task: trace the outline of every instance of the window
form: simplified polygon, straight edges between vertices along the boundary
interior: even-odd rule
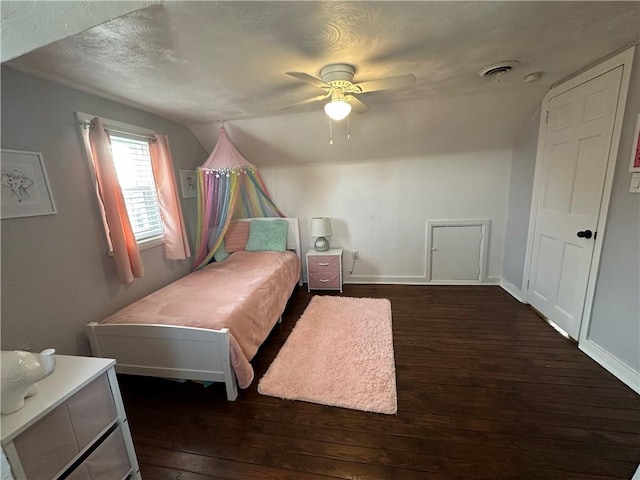
[[[107,254],[114,257],[118,279],[124,283],[130,283],[136,278],[144,275],[139,251],[164,245],[164,257],[169,260],[183,260],[191,256],[175,181],[174,169],[167,135],[156,133],[149,129],[103,118],[98,116],[75,111],[87,159],[92,185],[95,189],[97,208],[103,228]]]
[[[148,141],[130,138],[125,134],[118,134],[110,132],[112,154],[118,178],[123,194],[132,229],[138,243],[159,237],[163,235],[163,230],[149,150]]]

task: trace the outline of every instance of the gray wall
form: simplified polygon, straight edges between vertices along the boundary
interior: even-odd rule
[[[540,117],[540,109],[539,107],[519,136],[513,151],[510,178],[507,218],[505,228],[505,238],[503,255],[502,278],[521,290],[524,270],[533,185]]]
[[[640,373],[640,194],[629,193],[630,179],[629,167],[635,127],[640,108],[640,53],[637,49],[634,60],[615,173],[605,236],[603,240],[603,248],[588,338],[631,368]]]
[[[169,136],[176,174],[178,169],[192,169],[204,161],[206,153],[188,128],[164,118],[75,90],[11,69],[2,67],[2,125],[1,148],[42,152],[58,213],[53,215],[1,220],[1,345],[3,350],[30,348],[34,350],[53,347],[61,354],[88,354],[88,345],[83,329],[86,323],[99,320],[128,304],[188,273],[191,267],[191,260],[169,261],[164,259],[162,246],[141,252],[146,275],[126,287],[117,281],[112,260],[105,255],[106,247],[88,167],[74,113],[80,111],[148,128]],[[196,221],[196,199],[183,199],[183,213],[193,243]]]

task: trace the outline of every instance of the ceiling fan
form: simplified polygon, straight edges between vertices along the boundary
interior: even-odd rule
[[[327,115],[334,120],[341,120],[348,116],[352,110],[359,114],[365,113],[371,109],[356,96],[360,94],[384,90],[405,88],[414,85],[416,80],[414,74],[409,74],[385,78],[359,83],[353,83],[355,69],[352,65],[339,63],[325,66],[320,72],[320,79],[303,72],[286,72],[286,74],[311,84],[323,90],[323,94],[290,105],[284,109],[323,100],[329,99],[324,108]]]

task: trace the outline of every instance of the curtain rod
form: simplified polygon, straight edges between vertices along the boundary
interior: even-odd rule
[[[105,125],[105,130],[111,132],[125,134],[125,135],[143,138],[151,142],[157,141],[157,138],[154,136],[134,133],[123,130],[120,130],[106,126]],[[95,126],[94,122],[89,122],[85,121],[80,123],[83,128],[90,129],[94,128]]]

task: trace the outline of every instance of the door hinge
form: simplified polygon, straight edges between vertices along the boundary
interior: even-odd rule
[[[548,124],[549,118],[549,112],[547,109],[546,114],[545,124]]]

